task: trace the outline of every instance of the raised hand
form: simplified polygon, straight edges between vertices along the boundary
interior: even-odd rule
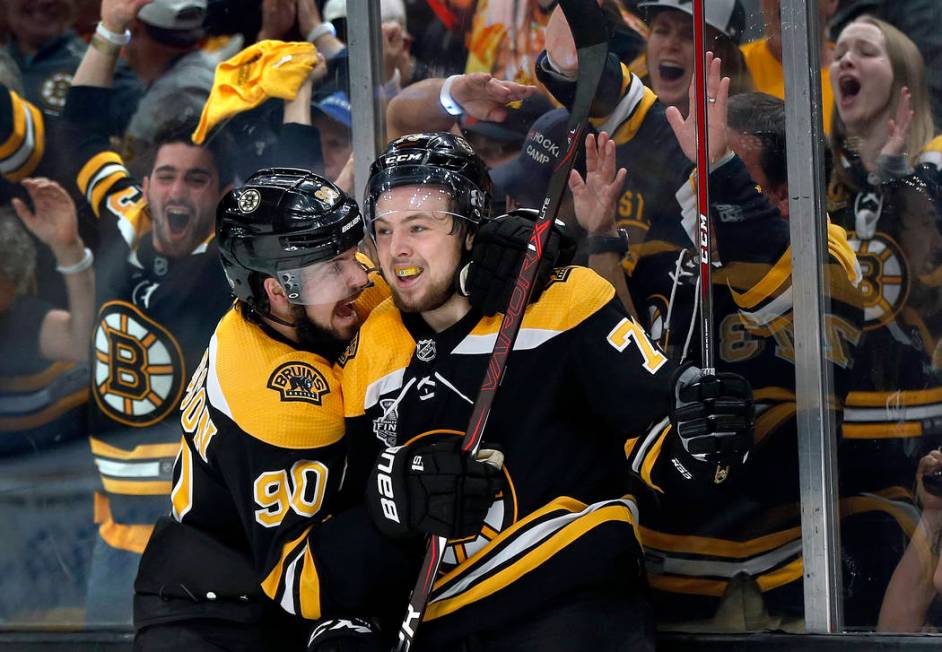
[[[28,230],[52,249],[60,263],[67,264],[77,262],[75,254],[80,259],[84,251],[78,231],[76,207],[68,193],[56,182],[43,178],[25,179],[22,183],[32,201],[35,210],[30,209],[21,199],[12,199],[13,208]]]
[[[888,139],[879,154],[883,155],[896,156],[905,155],[906,143],[911,127],[914,114],[912,107],[912,98],[908,86],[903,86],[900,91],[900,98],[898,103],[895,118],[888,119]]]
[[[315,27],[323,22],[315,0],[297,0],[296,11],[298,24],[302,37],[307,35]]]
[[[522,100],[534,93],[536,89],[532,86],[523,85],[510,81],[499,80],[486,73],[472,73],[458,76],[452,83],[450,91],[453,98],[462,108],[466,114],[479,120],[503,122],[507,115],[506,103],[513,101]]]
[[[708,101],[707,118],[708,122],[709,160],[713,164],[728,152],[727,119],[727,106],[730,78],[721,76],[721,59],[715,58],[712,52],[707,52],[707,96],[715,101]],[[698,80],[694,76],[689,87],[689,115],[685,118],[676,107],[667,107],[666,117],[685,155],[693,162],[697,161],[696,84]]]
[[[615,145],[606,132],[601,132],[597,139],[594,134],[587,135],[585,143],[586,151],[586,177],[584,181],[576,169],[570,172],[569,187],[573,195],[575,215],[579,225],[591,234],[600,234],[615,233],[615,207],[627,174],[626,168],[619,168],[616,173],[615,152]]]
[[[154,0],[102,0],[101,7],[101,19],[104,27],[113,32],[122,33],[127,29],[142,7],[152,2]]]

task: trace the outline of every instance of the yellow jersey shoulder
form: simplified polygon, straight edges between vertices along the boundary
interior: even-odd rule
[[[370,388],[402,373],[408,365],[415,350],[415,342],[403,323],[399,312],[391,298],[387,298],[372,311],[338,362],[338,374],[341,378],[345,416],[356,417],[365,413],[367,397]]]
[[[288,344],[271,338],[257,325],[245,319],[238,309],[233,308],[221,320],[211,341],[209,353],[209,373],[206,381],[211,404],[226,415],[246,434],[271,445],[291,449],[305,449],[323,447],[339,441],[344,433],[342,396],[337,378],[327,359],[310,352],[296,349]]]
[[[527,307],[521,328],[563,332],[574,328],[611,301],[615,294],[614,286],[588,267],[578,266],[560,267],[555,270],[538,302]],[[497,332],[500,327],[501,315],[483,318],[471,333],[475,336]]]

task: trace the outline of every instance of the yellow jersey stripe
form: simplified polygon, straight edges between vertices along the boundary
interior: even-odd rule
[[[82,166],[77,177],[77,183],[79,190],[82,194],[87,196],[88,187],[95,174],[105,165],[111,163],[123,166],[123,162],[120,156],[116,152],[110,151],[104,151],[98,153],[93,156]]]
[[[766,535],[742,542],[691,535],[676,535],[652,530],[642,526],[640,530],[644,547],[675,553],[698,555],[705,555],[735,559],[747,559],[776,549],[786,544],[801,538],[801,527],[796,527]]]
[[[115,480],[106,476],[102,476],[103,487],[107,492],[115,494],[134,495],[169,495],[171,491],[171,481],[146,481],[140,482],[121,480]]]
[[[46,424],[66,413],[70,410],[87,402],[89,395],[88,389],[84,388],[62,398],[38,412],[24,416],[0,418],[0,431],[16,431],[32,429]]]
[[[16,152],[22,145],[26,137],[25,130],[26,117],[25,114],[25,102],[14,92],[10,90],[10,95],[12,103],[13,117],[13,125],[12,132],[4,143],[0,147],[0,159],[7,158]]]
[[[431,603],[426,612],[424,620],[429,621],[455,612],[463,607],[487,597],[507,586],[537,568],[566,547],[597,526],[612,522],[623,522],[635,526],[629,509],[625,506],[612,505],[604,507],[570,523],[506,568],[484,580],[453,598]]]
[[[297,545],[301,542],[305,540],[313,526],[307,526],[299,536],[283,545],[282,549],[282,553],[279,560],[272,569],[261,585],[262,589],[273,601],[278,593],[278,589],[281,583],[286,560],[294,552]]]
[[[321,617],[320,602],[320,590],[319,579],[314,561],[309,546],[305,546],[302,570],[300,576],[300,615],[305,618],[313,620]]]
[[[154,458],[176,457],[180,449],[180,443],[166,444],[155,444],[139,445],[131,450],[125,450],[110,445],[93,437],[89,438],[92,453],[97,456],[101,456],[124,460],[136,460]]]

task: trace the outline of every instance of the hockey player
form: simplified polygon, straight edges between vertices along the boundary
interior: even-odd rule
[[[276,169],[259,171],[220,204],[217,222],[218,240],[224,266],[237,302],[219,323],[181,403],[182,447],[173,472],[172,518],[162,519],[145,553],[136,584],[135,619],[140,649],[158,649],[174,640],[190,649],[204,649],[212,643],[231,649],[280,649],[297,643],[306,626],[300,619],[334,618],[350,613],[399,616],[422,552],[419,539],[397,544],[383,538],[371,524],[362,499],[364,482],[377,456],[368,441],[360,454],[344,436],[343,398],[333,364],[372,306],[389,295],[387,286],[355,249],[364,232],[356,204],[330,182],[301,170]],[[502,478],[487,465],[461,458],[455,448],[433,445],[410,448],[408,460],[423,459],[424,469],[405,468],[400,455],[390,480],[401,491],[392,502],[405,531],[464,536],[476,532]],[[476,272],[478,287],[488,287],[480,270]],[[336,636],[335,619],[327,630]]]
[[[453,541],[444,555],[445,571],[436,583],[417,644],[428,650],[466,649],[462,645],[498,650],[653,650],[653,625],[646,599],[635,503],[629,481],[634,472],[649,485],[693,495],[729,462],[741,458],[751,434],[751,396],[738,376],[703,377],[693,368],[677,370],[614,298],[614,288],[586,268],[562,268],[527,312],[506,373],[488,421],[486,438],[504,449],[506,487],[489,511],[483,529],[476,535]],[[372,166],[366,201],[370,231],[393,296],[373,311],[342,359],[345,412],[353,448],[394,446],[398,465],[412,459],[399,454],[438,440],[455,442],[466,423],[500,325],[497,317],[485,317],[453,290],[451,279],[469,255],[474,237],[485,218],[489,184],[482,162],[456,137],[447,133],[414,134],[394,141]],[[391,510],[372,510],[378,527],[393,536],[406,534]],[[367,487],[369,505],[376,506],[386,484],[376,472]]]
[[[70,88],[64,115],[71,128],[75,183],[93,209],[100,243],[96,263],[97,317],[93,335],[90,434],[91,451],[101,476],[102,488],[95,496],[95,518],[100,530],[90,573],[86,618],[91,622],[129,622],[132,585],[138,562],[158,516],[166,513],[172,465],[179,448],[178,411],[189,373],[197,367],[215,323],[230,305],[228,286],[219,265],[213,229],[216,205],[231,183],[231,159],[223,137],[213,138],[206,147],[193,146],[190,135],[196,125],[171,121],[162,129],[152,165],[140,183],[131,177],[120,156],[110,148],[106,119],[111,80],[120,48],[99,39],[86,53]],[[113,33],[123,34],[142,5],[141,0],[104,0],[101,9],[102,25]],[[290,137],[298,141],[307,135],[312,152],[317,146],[312,128],[304,126]],[[286,104],[286,123],[294,112],[290,102]]]

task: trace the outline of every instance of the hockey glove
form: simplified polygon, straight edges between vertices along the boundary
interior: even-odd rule
[[[480,532],[484,519],[503,483],[503,455],[500,451],[480,449],[475,460],[461,453],[458,438],[433,443],[419,442],[409,446],[390,448],[381,453],[373,470],[367,490],[367,503],[374,523],[385,536],[401,538],[421,533],[426,533],[449,538],[463,538]]]
[[[754,407],[751,387],[746,379],[735,373],[719,373],[715,375],[705,375],[699,368],[688,364],[677,370],[674,376],[674,397],[670,412],[670,420],[686,451],[697,460],[708,462],[726,462],[743,458],[750,448],[753,439]]]
[[[370,621],[360,618],[336,618],[320,620],[312,632],[307,647],[307,652],[388,652],[388,645],[384,645],[379,632]]]
[[[538,216],[537,211],[530,209],[518,209],[483,223],[475,236],[470,262],[459,271],[457,279],[459,292],[468,297],[473,306],[487,317],[507,309],[519,270],[526,253],[533,225]],[[576,244],[563,223],[557,220],[550,231],[544,253],[539,265],[530,302],[538,301],[555,268],[570,265],[576,250]]]

